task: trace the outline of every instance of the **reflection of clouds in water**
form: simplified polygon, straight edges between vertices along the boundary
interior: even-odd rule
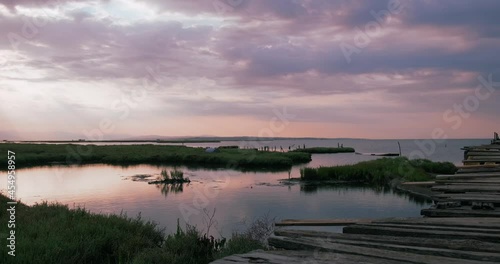
[[[217,209],[216,217],[220,227],[225,235],[230,235],[233,230],[244,230],[244,226],[239,223],[243,220],[251,221],[270,212],[272,217],[296,219],[303,218],[351,218],[419,216],[420,210],[428,205],[422,205],[408,197],[385,189],[355,188],[344,188],[318,187],[316,192],[305,195],[300,184],[288,186],[278,181],[288,177],[288,171],[275,173],[257,172],[231,172],[229,179],[227,171],[215,170],[191,169],[177,166],[194,182],[180,186],[153,186],[143,182],[135,182],[131,180],[123,180],[125,176],[158,174],[161,169],[172,169],[167,166],[142,165],[125,167],[102,165],[90,165],[78,167],[59,167],[23,169],[18,171],[21,176],[19,184],[20,188],[18,195],[20,199],[29,204],[43,200],[51,202],[57,201],[68,205],[83,205],[90,211],[100,213],[115,213],[126,212],[132,217],[141,212],[144,218],[153,220],[174,233],[178,218],[183,219],[178,207],[182,203],[192,205],[195,197],[200,193],[205,193],[205,187],[210,196],[207,210]],[[190,217],[190,223],[203,227],[200,214]],[[5,185],[5,175],[0,175],[0,188]],[[62,171],[63,181],[58,180],[57,171]]]

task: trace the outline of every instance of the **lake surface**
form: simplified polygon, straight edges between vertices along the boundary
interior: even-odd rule
[[[177,219],[181,222],[196,225],[201,229],[205,228],[203,208],[211,212],[215,209],[216,231],[212,234],[229,236],[233,231],[246,229],[246,225],[256,218],[268,215],[277,219],[332,218],[371,218],[419,216],[421,209],[429,206],[430,202],[388,190],[359,187],[326,186],[314,187],[297,184],[293,185],[282,184],[279,180],[290,177],[299,177],[300,168],[306,166],[324,166],[354,163],[363,160],[375,159],[376,157],[347,153],[313,155],[313,160],[308,164],[293,167],[291,171],[277,172],[242,172],[230,170],[193,169],[181,166],[177,168],[182,170],[193,181],[189,184],[173,187],[163,187],[132,180],[131,176],[143,174],[159,174],[162,169],[172,170],[172,166],[162,166],[142,165],[125,167],[105,165],[63,166],[41,167],[17,170],[17,197],[23,202],[30,205],[41,201],[58,202],[71,206],[82,206],[93,212],[102,213],[115,213],[126,212],[128,216],[135,217],[140,213],[144,219],[152,219],[170,232],[175,231]],[[397,141],[331,140],[277,140],[264,143],[268,146],[286,146],[296,144],[304,144],[308,147],[319,146],[334,146],[338,143],[354,147],[360,152],[398,152]],[[433,160],[449,161],[459,164],[464,155],[460,148],[466,145],[487,144],[489,140],[449,140],[445,143],[437,145],[433,154],[428,157]],[[412,147],[417,147],[412,140],[400,140],[404,154],[412,152]],[[222,143],[192,144],[197,146],[240,145],[233,142],[220,142]],[[6,173],[0,175],[0,189],[5,193],[7,184]]]

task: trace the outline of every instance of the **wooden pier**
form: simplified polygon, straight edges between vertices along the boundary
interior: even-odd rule
[[[495,131],[494,138],[489,145],[466,147],[463,148],[464,152],[464,156],[463,165],[500,165],[500,141],[499,136]]]
[[[277,230],[269,240],[269,245],[277,249],[272,251],[260,251],[239,255],[235,255],[213,262],[214,264],[257,263],[320,263],[337,263],[341,264],[368,263],[376,264],[389,263],[400,263],[459,264],[500,263],[500,218],[447,218],[394,218],[375,220],[370,223],[356,224],[344,227],[343,233],[335,233],[300,230]]]
[[[500,263],[500,141],[496,133],[491,145],[464,148],[465,152],[464,166],[454,175],[437,175],[435,183],[431,188],[434,204],[431,208],[422,210],[422,218],[355,219],[289,220],[282,221],[276,226],[290,226],[303,225],[307,226],[344,225],[343,233],[322,232],[301,230],[277,230],[269,240],[269,245],[277,250],[259,251],[230,256],[212,263],[216,264],[259,263],[287,264],[310,263],[320,264],[327,263],[352,264],[356,263],[389,264],[402,263],[459,264]]]
[[[434,204],[431,208],[422,210],[421,214],[430,217],[500,217],[500,141],[496,132],[490,145],[475,146],[463,148],[464,152],[464,164],[455,175],[440,175],[436,176],[435,184],[432,188]]]

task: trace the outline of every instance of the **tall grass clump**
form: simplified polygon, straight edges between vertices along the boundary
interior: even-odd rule
[[[169,173],[166,169],[162,169],[161,173],[160,174],[160,180],[169,181],[181,181],[188,180],[188,178],[184,178],[184,174],[183,171],[177,169],[171,170],[169,175]]]
[[[446,162],[434,162],[427,160],[410,160],[404,157],[399,157],[395,158],[385,158],[374,160],[361,162],[353,165],[346,165],[330,167],[308,168],[303,168],[300,172],[302,180],[325,181],[323,180],[341,181],[355,183],[366,183],[378,185],[383,185],[388,183],[395,178],[399,178],[406,181],[427,181],[433,179],[432,174],[436,173],[445,174],[452,174],[456,172],[457,168],[452,163]]]
[[[170,171],[170,175],[171,179],[176,180],[184,180],[184,175],[183,171],[182,171],[175,169],[172,171]]]
[[[82,208],[70,209],[65,205],[42,203],[29,207],[19,203],[16,209],[16,250],[15,263],[128,263],[143,250],[161,247],[164,240],[164,230],[159,228],[155,223],[142,220],[140,215],[136,218],[130,218],[123,214],[119,215],[103,215],[91,213]],[[6,254],[6,249],[1,249],[0,254],[0,263],[9,263],[14,259]],[[0,239],[6,241],[6,230],[3,226],[0,233]],[[7,223],[7,214],[0,214],[0,222]]]

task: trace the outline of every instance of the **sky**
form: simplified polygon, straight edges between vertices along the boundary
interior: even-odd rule
[[[378,138],[487,138],[500,129],[498,116],[500,112],[500,1],[430,0],[364,0],[141,0],[0,0],[0,139],[44,140],[49,139],[116,139],[151,135],[174,136],[252,136],[275,137]]]

